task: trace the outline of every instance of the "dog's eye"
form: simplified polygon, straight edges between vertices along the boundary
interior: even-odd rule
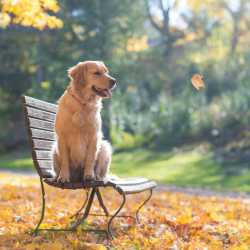
[[[101,76],[101,73],[97,71],[98,72],[94,72],[94,74],[99,76],[100,74]]]

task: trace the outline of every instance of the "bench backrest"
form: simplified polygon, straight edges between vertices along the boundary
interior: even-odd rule
[[[34,164],[39,175],[43,178],[53,177],[51,151],[52,146],[55,140],[55,132],[54,130],[55,118],[57,110],[57,105],[53,104],[43,101],[27,96],[23,96],[23,101],[24,113],[29,140],[32,148],[32,156]]]

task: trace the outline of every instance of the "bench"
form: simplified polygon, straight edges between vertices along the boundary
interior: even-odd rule
[[[86,231],[102,232],[106,234],[106,237],[113,238],[112,223],[115,217],[130,217],[134,219],[136,223],[139,223],[139,212],[144,205],[149,201],[152,195],[152,191],[156,186],[156,182],[143,178],[133,178],[115,179],[110,177],[107,182],[99,181],[94,181],[90,183],[79,182],[71,183],[65,183],[57,182],[53,174],[51,152],[51,148],[55,139],[55,135],[54,126],[57,109],[57,105],[43,101],[27,96],[22,96],[25,122],[29,140],[31,147],[32,156],[34,165],[40,178],[42,197],[42,207],[40,219],[36,227],[33,231],[33,234],[37,235],[39,231],[43,230],[54,231],[73,231],[86,220],[89,215],[101,216],[105,216],[109,219],[108,221],[106,230],[90,229],[86,229]],[[40,226],[44,218],[45,210],[45,192],[44,183],[57,188],[64,189],[82,189],[86,191],[86,196],[82,206],[73,217],[78,218],[67,228],[51,228],[41,229]],[[139,205],[135,213],[135,216],[125,215],[119,215],[119,214],[126,202],[127,195],[140,193],[146,191],[150,193],[145,200]],[[118,209],[111,215],[106,207],[99,188],[111,187],[122,197],[122,201]],[[104,214],[99,215],[90,213],[91,207],[95,197],[95,195]]]

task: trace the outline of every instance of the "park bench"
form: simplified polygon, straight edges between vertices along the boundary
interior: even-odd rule
[[[33,162],[38,174],[39,174],[42,194],[42,207],[40,220],[33,232],[36,236],[40,230],[57,231],[73,231],[86,220],[89,215],[96,216],[105,216],[108,218],[107,229],[103,230],[97,229],[84,229],[87,231],[102,232],[106,234],[109,238],[113,238],[112,225],[113,219],[117,217],[132,217],[136,223],[139,223],[139,212],[144,205],[149,201],[152,195],[152,190],[156,187],[156,183],[145,178],[129,178],[119,179],[110,177],[107,182],[99,181],[94,181],[86,183],[82,182],[75,182],[63,183],[57,182],[53,174],[51,152],[51,148],[55,139],[54,125],[57,109],[57,105],[26,96],[22,96],[24,111],[24,115],[29,139],[31,147]],[[67,228],[46,228],[41,229],[40,226],[44,218],[45,210],[45,192],[44,183],[57,188],[66,189],[82,189],[86,191],[86,196],[82,206],[72,218],[75,216],[77,219]],[[125,215],[119,215],[119,214],[126,202],[127,195],[140,193],[146,191],[150,193],[145,200],[140,204],[135,212],[135,216]],[[118,209],[111,215],[106,207],[99,188],[112,187],[122,198]],[[97,200],[104,213],[102,214],[91,214],[90,212],[95,196],[97,197]]]

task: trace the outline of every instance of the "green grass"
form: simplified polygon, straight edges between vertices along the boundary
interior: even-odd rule
[[[0,155],[0,169],[3,168],[3,169],[20,170],[28,170],[33,169],[33,162],[31,158],[31,154],[29,152],[25,151],[15,151],[8,154],[6,154]]]
[[[200,151],[190,149],[172,153],[174,152],[156,152],[145,150],[134,150],[134,151],[118,153],[114,155],[111,169],[112,173],[122,177],[129,176],[143,176],[157,181],[161,183],[169,184],[186,187],[209,187],[216,190],[250,191],[250,170],[241,168],[240,166],[230,166],[230,169],[235,169],[238,171],[234,171],[234,175],[229,174],[227,166],[224,166],[215,161],[212,152],[201,153]],[[20,152],[0,156],[0,168],[15,169],[33,169],[32,161],[28,153],[24,152]]]
[[[112,166],[112,171],[120,176],[144,176],[158,181],[162,183],[175,185],[185,187],[207,187],[218,190],[250,191],[250,170],[243,169],[238,166],[230,166],[230,169],[234,168],[238,168],[239,170],[235,176],[228,173],[227,166],[220,164],[214,160],[213,153],[211,152],[202,153],[196,150],[189,150],[182,152],[175,153],[163,152],[156,153],[156,152],[141,150],[139,150],[132,153],[130,152],[126,152],[115,155]]]

